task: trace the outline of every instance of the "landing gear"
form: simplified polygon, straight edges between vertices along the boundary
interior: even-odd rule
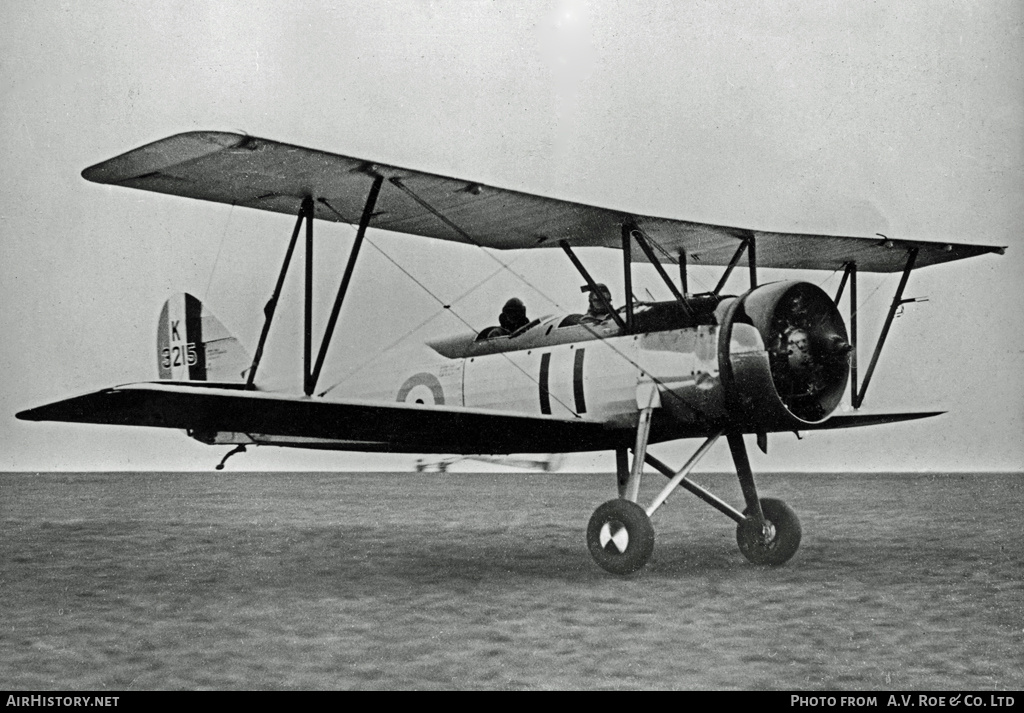
[[[653,382],[639,385],[637,392],[637,403],[641,408],[633,459],[632,468],[629,467],[627,449],[621,448],[616,450],[617,481],[619,498],[603,503],[593,514],[588,524],[587,535],[588,548],[598,565],[613,574],[628,575],[640,570],[652,556],[654,542],[654,532],[649,513],[636,503],[638,496],[653,410],[660,406],[659,393]]]
[[[737,526],[737,540],[741,553],[751,562],[760,565],[778,566],[785,563],[795,554],[800,545],[802,530],[796,513],[781,500],[770,498],[759,499],[742,435],[738,433],[730,433],[727,437],[746,505],[742,519]]]
[[[609,572],[620,575],[631,574],[643,568],[653,553],[654,541],[654,529],[646,512],[637,504],[624,499],[612,499],[598,507],[590,519],[587,530],[587,541],[588,547],[597,564]]]
[[[653,554],[654,532],[650,518],[678,486],[686,489],[736,522],[738,547],[746,559],[757,565],[779,566],[790,560],[799,548],[802,533],[799,519],[793,510],[780,499],[758,497],[742,434],[720,431],[710,436],[678,473],[646,452],[648,420],[641,419],[632,467],[628,467],[626,449],[617,450],[617,481],[620,497],[602,504],[591,517],[587,531],[588,548],[599,566],[616,575],[632,574],[644,566]],[[743,513],[686,478],[688,474],[721,435],[726,434],[746,506]],[[636,503],[642,467],[645,461],[671,480],[646,510]]]
[[[745,512],[749,516],[738,524],[736,533],[738,546],[744,557],[754,564],[776,566],[786,563],[796,552],[800,544],[802,532],[799,520],[795,512],[782,500],[768,498],[759,500],[764,519],[760,522]]]

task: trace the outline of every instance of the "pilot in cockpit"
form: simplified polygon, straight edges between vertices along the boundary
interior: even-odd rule
[[[518,330],[529,324],[524,303],[520,299],[513,297],[505,303],[499,316],[499,326],[489,327],[481,331],[477,339],[487,339],[514,334]]]
[[[508,334],[512,334],[529,323],[526,313],[526,309],[524,304],[520,299],[513,297],[506,302],[499,317],[499,323],[502,328],[506,330]]]
[[[598,291],[604,295],[608,305],[611,305],[612,297],[611,290],[604,284],[600,283],[596,285],[596,290],[590,290],[589,299],[589,307],[587,313],[580,319],[580,323],[587,323],[591,324],[603,322],[608,319],[611,315],[605,304],[598,295]]]

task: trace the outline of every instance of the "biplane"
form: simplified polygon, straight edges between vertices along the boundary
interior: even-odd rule
[[[89,181],[294,215],[296,219],[264,316],[261,334],[251,355],[196,298],[185,293],[168,299],[159,317],[156,357],[159,380],[116,386],[20,412],[18,419],[179,429],[205,444],[236,446],[226,457],[251,445],[351,451],[475,455],[615,451],[618,496],[597,507],[587,526],[586,543],[597,564],[616,575],[637,572],[652,556],[655,538],[651,518],[676,488],[682,487],[735,521],[739,551],[755,564],[781,565],[795,554],[802,538],[799,518],[782,500],[759,497],[746,449],[745,435],[766,451],[768,433],[848,428],[928,417],[936,412],[865,413],[860,408],[888,334],[913,269],[989,253],[1003,253],[1002,247],[943,242],[771,232],[642,215],[521,192],[234,133],[190,132],[162,139],[88,168],[81,174]],[[492,257],[505,250],[550,250],[576,267],[594,309],[586,314],[549,315],[521,324],[485,325],[428,342],[424,362],[362,380],[355,395],[321,383],[321,375],[366,233],[370,228],[487,248]],[[261,357],[300,235],[305,236],[302,393],[271,392],[260,378]],[[347,222],[357,230],[319,345],[314,350],[313,293],[314,221]],[[863,378],[858,367],[857,276],[864,272],[902,274]],[[736,508],[689,479],[697,462],[724,435],[742,491],[743,509]],[[577,250],[595,247],[621,251],[625,296],[618,306],[582,263]],[[843,271],[836,295],[806,281],[758,282],[759,267]],[[666,301],[637,301],[632,288],[633,263],[650,263],[674,297]],[[681,469],[671,467],[648,453],[648,445],[680,439],[703,439]],[[725,268],[714,290],[698,294],[689,291],[687,265],[718,266]],[[645,464],[670,479],[646,509],[638,503]],[[750,283],[740,295],[725,295],[725,285],[736,267],[746,267]],[[836,413],[849,385],[852,413]],[[849,326],[839,308],[845,291],[849,307]]]

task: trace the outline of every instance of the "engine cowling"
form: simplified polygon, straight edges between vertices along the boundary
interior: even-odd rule
[[[720,372],[730,418],[750,431],[794,430],[827,419],[840,403],[849,377],[851,348],[844,323],[830,296],[812,283],[790,281],[762,285],[731,301],[723,301],[718,345]]]

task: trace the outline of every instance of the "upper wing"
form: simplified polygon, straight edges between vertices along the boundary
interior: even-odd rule
[[[689,259],[704,265],[728,265],[742,239],[754,237],[758,264],[763,267],[835,270],[854,260],[861,271],[891,272],[905,269],[907,248],[918,247],[917,267],[993,252],[1002,253],[1002,247],[962,244],[771,232],[641,215],[509,190],[233,133],[190,132],[163,139],[83,170],[86,180],[296,215],[305,196],[316,197],[315,216],[323,220],[357,223],[374,177],[380,174],[386,178],[369,225],[373,228],[504,249],[555,247],[564,239],[574,246],[621,247],[621,224],[632,221],[668,253],[685,250]],[[634,250],[632,260],[647,261],[641,250]]]
[[[230,432],[297,439],[327,439],[336,443],[317,442],[316,447],[350,450],[419,453],[491,454],[584,451],[609,448],[616,435],[594,421],[546,416],[526,416],[455,407],[422,407],[352,401],[342,402],[244,390],[242,384],[201,386],[150,382],[114,387],[20,412],[16,417],[23,420],[146,426],[185,429],[198,433]]]

